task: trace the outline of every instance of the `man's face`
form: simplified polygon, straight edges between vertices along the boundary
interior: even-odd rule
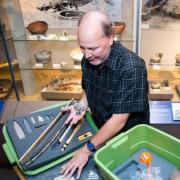
[[[84,54],[85,58],[89,60],[90,63],[94,65],[98,65],[105,61],[106,59],[109,55],[111,47],[113,41],[113,37],[106,37],[103,33],[102,31],[98,31],[98,30],[94,33],[88,33],[88,31],[85,35],[85,33],[80,34],[81,32],[78,33],[78,39],[79,45],[83,54]]]

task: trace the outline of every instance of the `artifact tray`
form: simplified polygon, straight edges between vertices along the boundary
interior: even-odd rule
[[[63,158],[74,152],[89,140],[92,136],[96,134],[97,129],[92,120],[89,112],[86,113],[86,117],[79,123],[75,125],[70,126],[69,124],[65,125],[65,121],[69,114],[68,112],[63,113],[55,124],[40,142],[38,145],[33,148],[33,150],[26,160],[20,163],[20,159],[36,140],[45,130],[48,126],[56,117],[60,112],[60,107],[57,108],[49,109],[32,113],[24,116],[16,117],[14,119],[10,119],[6,124],[4,128],[4,132],[3,133],[7,142],[5,145],[11,147],[12,145],[10,152],[6,152],[8,147],[4,148],[7,155],[10,156],[9,153],[14,154],[16,163],[19,165],[21,170],[26,172],[30,171],[32,172],[37,169],[42,167],[48,165],[52,162],[52,167],[57,163],[54,163],[55,160]],[[49,143],[49,147],[44,151],[43,148]],[[38,153],[38,157],[34,158]],[[56,136],[58,131],[60,133]],[[52,142],[48,143],[52,140],[54,138]]]

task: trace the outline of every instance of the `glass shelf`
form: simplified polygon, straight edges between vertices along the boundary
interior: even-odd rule
[[[41,93],[42,89],[46,87],[53,77],[66,77],[77,78],[81,79],[82,74],[81,69],[80,62],[76,62],[70,55],[73,50],[79,47],[77,40],[76,31],[77,25],[73,28],[70,26],[66,27],[67,23],[75,24],[74,20],[70,22],[65,19],[60,23],[60,19],[54,24],[51,22],[55,22],[54,16],[50,16],[54,13],[51,12],[49,17],[49,12],[40,12],[40,16],[38,14],[39,12],[35,6],[31,1],[9,0],[3,2],[3,9],[4,15],[8,21],[9,26],[12,33],[12,39],[13,43],[10,45],[15,49],[14,57],[17,61],[18,65],[18,80],[16,81],[20,95],[20,99],[42,100]],[[116,4],[115,8],[119,7],[122,11],[110,12],[108,14],[112,17],[112,21],[122,21],[126,23],[125,31],[119,36],[115,36],[114,40],[119,41],[126,47],[131,50],[135,52],[137,44],[136,34],[139,30],[136,24],[137,22],[137,16],[136,11],[137,5],[137,1],[129,0],[123,0]],[[48,28],[45,35],[31,35],[26,26],[33,21],[37,20],[36,21],[41,20],[46,21],[48,25]],[[51,60],[47,63],[38,63],[33,55],[43,50],[52,51]],[[102,2],[108,6],[110,5],[107,1]],[[35,4],[41,4],[41,1],[37,0]],[[88,11],[87,6],[84,6],[84,10]],[[126,11],[126,7],[129,7],[129,12]],[[43,14],[44,19],[39,18]],[[108,7],[107,11],[113,7]],[[97,4],[101,5],[97,0]],[[94,3],[91,4],[93,7]]]

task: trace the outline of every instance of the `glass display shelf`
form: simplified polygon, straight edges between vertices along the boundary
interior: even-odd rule
[[[17,72],[18,76],[16,81],[20,95],[20,99],[29,99],[38,100],[42,99],[41,92],[46,87],[52,82],[52,79],[57,78],[61,79],[69,78],[70,80],[74,78],[81,79],[82,74],[80,62],[71,57],[71,52],[78,47],[77,36],[76,37],[77,23],[73,18],[54,18],[57,14],[52,11],[41,11],[36,7],[47,5],[49,2],[36,1],[14,0],[4,0],[0,3],[2,11],[4,17],[5,17],[6,24],[12,35],[12,40],[11,47],[13,47],[15,52],[14,57],[18,64]],[[131,1],[133,0],[123,0],[121,1],[117,1],[116,5],[112,8],[112,4],[106,1],[89,2],[88,6],[81,4],[79,8],[86,12],[90,9],[93,9],[94,4],[98,4],[100,9],[105,8],[111,17],[113,22],[118,21],[122,21],[126,23],[125,31],[121,35],[115,36],[114,40],[119,41],[126,47],[136,53],[136,47],[138,44],[137,34],[139,33],[139,27],[137,23],[139,19],[139,13],[137,12],[139,0]],[[45,21],[48,25],[47,31],[44,34],[32,35],[28,29],[29,24],[36,21]],[[34,56],[38,53],[44,51],[51,52],[51,56],[47,62],[41,62]],[[73,10],[73,7],[66,5],[63,9],[69,9]],[[64,5],[61,0],[57,3],[61,3],[63,7]],[[101,6],[103,2],[105,6]],[[89,5],[92,8],[88,8]],[[117,11],[114,11],[115,7]],[[128,7],[128,13],[126,10]],[[110,11],[110,9],[114,10]]]

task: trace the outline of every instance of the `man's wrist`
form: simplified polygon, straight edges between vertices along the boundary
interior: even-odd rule
[[[83,147],[83,151],[89,156],[93,156],[93,153],[92,152],[88,150],[87,145],[86,143]]]
[[[86,144],[87,150],[88,150],[93,154],[96,150],[94,145],[89,139],[89,142],[88,140]]]

